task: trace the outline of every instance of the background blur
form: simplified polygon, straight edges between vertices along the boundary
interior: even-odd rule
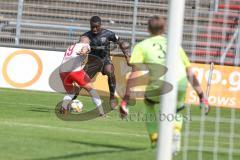
[[[130,42],[132,46],[138,42],[148,37],[147,28],[147,19],[153,15],[160,15],[167,18],[169,0],[0,0],[0,69],[2,73],[0,77],[0,94],[0,156],[0,160],[15,159],[43,159],[47,160],[54,159],[79,159],[90,160],[95,159],[110,160],[120,160],[124,159],[135,160],[155,159],[156,150],[151,150],[146,132],[144,119],[138,119],[126,121],[120,120],[117,112],[111,112],[106,119],[98,119],[90,121],[70,123],[56,119],[54,107],[62,98],[63,94],[41,91],[52,91],[48,83],[51,74],[61,62],[64,52],[69,45],[78,41],[80,35],[89,30],[89,20],[91,16],[97,15],[102,18],[104,28],[114,31],[124,40]],[[186,108],[182,113],[191,117],[190,121],[184,122],[182,137],[182,152],[173,158],[176,160],[240,160],[240,71],[240,0],[186,0],[182,45],[192,63],[193,70],[198,76],[199,80],[205,91],[209,76],[210,62],[215,63],[209,99],[212,109],[211,113],[206,117],[202,117],[198,106],[199,102],[194,91],[188,86],[186,102]],[[119,80],[125,79],[126,73],[130,71],[122,57],[115,56],[113,62],[115,66],[117,79],[117,89],[126,87],[119,85]],[[95,86],[99,89],[108,90],[105,77],[99,74]],[[140,102],[137,106],[132,108],[131,113],[144,113],[144,103]],[[91,99],[81,97],[86,109],[91,109]],[[116,49],[110,54],[114,55],[121,54],[120,50]]]
[[[168,0],[77,0],[0,0],[0,42],[1,46],[12,46],[34,48],[43,49],[58,50],[62,51],[74,41],[77,41],[81,34],[89,30],[89,20],[91,16],[98,15],[102,17],[104,27],[114,31],[123,39],[133,44],[148,36],[146,28],[148,18],[153,15],[160,15],[167,18],[168,10]],[[239,53],[239,34],[236,33],[239,27],[239,0],[186,0],[184,28],[183,43],[183,47],[187,52],[191,60],[200,62],[213,61],[219,63],[221,54],[225,53],[224,63],[230,65],[238,65]]]

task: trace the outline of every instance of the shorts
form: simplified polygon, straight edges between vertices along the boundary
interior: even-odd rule
[[[111,58],[107,56],[107,58],[106,56],[103,60],[103,64],[104,66],[107,65],[112,64],[112,62]]]
[[[105,57],[103,61],[103,67],[101,71],[101,72],[103,75],[107,75],[106,71],[104,70],[105,68],[105,66],[110,65],[112,65],[113,69],[114,67],[112,61],[110,58],[111,57]]]
[[[104,71],[105,66],[108,65],[113,65],[110,57],[106,57],[101,59],[98,57],[94,56],[90,56],[87,58],[89,58],[87,63],[84,68],[84,71],[88,74],[91,79],[99,72],[100,72],[104,75],[106,75],[106,73]]]
[[[73,90],[74,89],[73,82],[77,83],[80,87],[83,87],[84,86],[91,81],[89,77],[84,70],[80,70],[82,71],[68,72],[64,72],[60,73],[60,76],[64,86],[65,90],[69,93],[71,93]]]
[[[180,108],[184,105],[185,101],[186,93],[187,86],[187,82],[188,82],[186,77],[184,78],[183,78],[178,82],[178,86],[177,101],[177,106],[175,107]],[[160,102],[160,96],[154,96],[148,97],[145,93],[145,97],[144,98],[146,102],[153,104],[159,104]],[[151,88],[151,86],[147,86],[150,88]]]

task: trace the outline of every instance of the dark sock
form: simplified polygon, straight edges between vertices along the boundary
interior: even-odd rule
[[[115,75],[114,74],[110,74],[112,75],[108,76],[108,82],[110,94],[110,99],[113,99],[114,97],[116,86],[116,82]]]

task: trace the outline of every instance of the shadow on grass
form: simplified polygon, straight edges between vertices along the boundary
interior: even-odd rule
[[[55,160],[64,159],[79,158],[79,159],[84,157],[96,155],[107,154],[117,153],[128,152],[133,152],[146,150],[146,148],[134,148],[123,146],[118,145],[104,144],[94,143],[79,141],[69,141],[72,143],[83,145],[87,145],[93,147],[103,147],[108,148],[110,149],[99,151],[91,151],[76,153],[64,155],[49,157],[43,158],[31,159],[34,160]]]
[[[32,159],[35,160],[55,160],[64,159],[79,158],[79,159],[84,157],[96,155],[107,154],[115,153],[128,152],[133,152],[147,150],[144,148],[133,148],[124,146],[108,144],[104,144],[94,143],[79,141],[71,141],[69,142],[74,143],[82,145],[87,145],[93,147],[103,147],[108,148],[110,149],[99,151],[91,151],[87,152],[75,153],[64,155],[50,157],[42,158]]]
[[[54,112],[55,110],[54,109],[44,108],[31,108],[33,109],[29,109],[28,111],[35,112]]]
[[[79,158],[79,159],[84,157],[96,155],[107,154],[116,153],[127,152],[140,151],[138,150],[104,150],[102,151],[97,151],[87,152],[75,153],[66,155],[51,157],[44,158],[34,159],[30,159],[33,160],[55,160],[66,159]]]
[[[133,148],[125,146],[116,145],[110,144],[105,144],[93,143],[89,142],[77,141],[69,141],[72,143],[84,145],[87,145],[93,147],[102,147],[116,149],[129,150],[127,151],[135,150],[133,151],[138,150],[143,150],[146,148]]]

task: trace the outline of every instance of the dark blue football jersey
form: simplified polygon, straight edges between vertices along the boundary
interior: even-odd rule
[[[113,32],[109,30],[105,29],[102,29],[98,34],[94,34],[90,31],[87,32],[82,35],[85,36],[89,37],[90,41],[91,51],[89,54],[97,56],[101,58],[104,58],[110,56],[110,42],[117,42],[119,39],[117,35]]]

